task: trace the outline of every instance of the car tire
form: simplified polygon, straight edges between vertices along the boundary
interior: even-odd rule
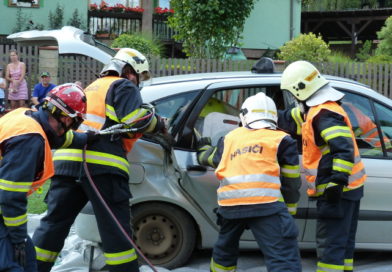
[[[169,204],[159,203],[139,204],[132,209],[134,238],[137,245],[141,251],[149,260],[152,264],[171,269],[182,266],[188,260],[192,253],[195,246],[196,238],[196,232],[193,220],[186,212],[181,209]],[[142,258],[138,258],[143,262]]]

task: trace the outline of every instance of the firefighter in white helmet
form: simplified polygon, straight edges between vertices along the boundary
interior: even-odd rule
[[[134,134],[125,133],[114,137],[110,135],[100,137],[98,141],[88,147],[86,151],[86,161],[93,180],[114,214],[130,237],[131,235],[129,201],[131,194],[128,183],[129,179],[129,165],[126,157],[136,140],[141,137],[142,133],[154,133],[164,129],[163,123],[158,116],[154,116],[149,110],[142,106],[143,102],[138,88],[140,82],[150,77],[148,61],[141,53],[134,49],[124,48],[119,50],[110,62],[102,70],[101,77],[86,87],[85,91],[89,104],[87,108],[87,118],[78,129],[98,131],[120,123],[130,127],[140,127],[140,133]],[[91,201],[96,216],[107,266],[109,271],[138,271],[138,263],[136,251],[128,242],[103,206],[101,202],[88,183],[85,173],[81,171],[82,149],[60,149],[54,153],[55,172],[47,198],[48,212],[35,232],[33,238],[36,248],[39,272],[50,271],[62,248],[70,228],[78,214],[88,201]]]
[[[297,127],[291,132],[298,135],[302,134],[303,164],[308,185],[308,196],[317,199],[317,234],[316,234],[318,261],[318,271],[353,271],[353,257],[360,201],[363,195],[363,187],[366,177],[364,166],[361,160],[350,121],[340,102],[344,94],[333,88],[328,82],[311,63],[304,61],[296,61],[288,66],[283,72],[281,82],[281,89],[286,90],[293,94],[300,106],[289,113],[279,116],[279,124],[286,129]]]
[[[240,115],[242,127],[235,129],[219,140],[217,148],[211,147],[204,137],[198,151],[199,164],[217,166],[215,173],[221,184],[217,191],[219,208],[218,212],[219,236],[214,248],[210,267],[211,271],[235,271],[237,267],[237,262],[239,246],[239,240],[246,227],[251,230],[265,258],[268,271],[301,271],[301,264],[297,240],[298,231],[293,218],[290,214],[295,214],[300,188],[299,158],[295,140],[286,133],[277,128],[277,111],[274,101],[263,93],[259,93],[246,99],[241,108]]]

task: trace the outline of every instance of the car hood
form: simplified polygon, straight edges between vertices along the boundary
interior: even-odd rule
[[[19,32],[12,34],[6,37],[21,45],[51,46],[58,46],[59,54],[76,54],[90,57],[104,64],[108,63],[114,54],[115,51],[97,41],[89,34],[84,33],[83,31],[77,28],[69,26],[64,26],[63,28],[56,30],[35,30]]]

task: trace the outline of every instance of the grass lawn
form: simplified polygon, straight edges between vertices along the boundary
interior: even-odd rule
[[[35,192],[28,197],[28,207],[27,212],[29,213],[36,214],[40,214],[46,211],[47,207],[46,202],[45,204],[44,199],[49,188],[50,184],[50,180],[49,180],[45,182],[45,184],[40,188],[42,188],[42,192],[41,193]]]

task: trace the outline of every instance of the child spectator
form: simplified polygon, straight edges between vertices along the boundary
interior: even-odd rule
[[[4,91],[6,87],[6,81],[3,77],[3,68],[4,67],[0,66],[0,114],[1,114],[5,113],[5,103],[4,101],[5,97],[5,93]]]

